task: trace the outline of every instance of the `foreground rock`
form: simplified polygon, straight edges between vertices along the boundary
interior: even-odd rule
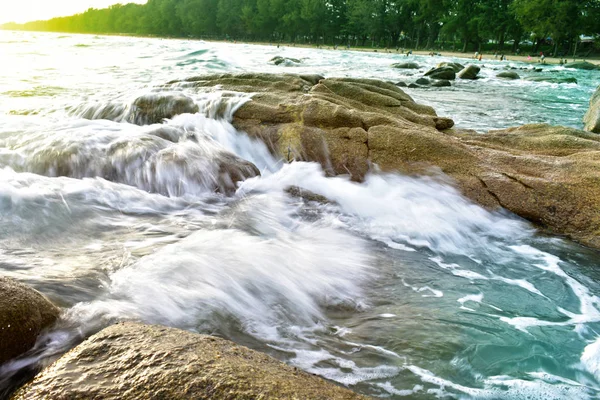
[[[565,64],[564,67],[566,68],[570,68],[586,70],[600,70],[600,65],[598,65],[585,61],[577,61],[579,62],[574,62]]]
[[[478,74],[480,71],[480,67],[479,67],[475,65],[468,65],[462,70],[457,74],[457,77],[461,79],[465,79],[472,80],[478,79]]]
[[[591,132],[600,133],[600,85],[594,94],[591,99],[589,108],[584,117],[585,130]]]
[[[160,123],[165,119],[170,119],[177,115],[187,113],[196,113],[200,110],[191,98],[180,93],[155,93],[142,96],[136,99],[128,116],[126,117],[127,121],[139,125],[147,125],[156,123]]]
[[[0,364],[16,357],[24,353],[35,345],[38,335],[46,328],[53,324],[59,316],[60,310],[39,293],[31,288],[6,277],[0,277]]]
[[[233,122],[236,127],[265,142],[273,154],[287,161],[306,160],[320,162],[328,175],[347,174],[360,181],[374,163],[383,171],[397,171],[410,174],[430,174],[434,171],[440,171],[452,177],[465,196],[491,209],[504,207],[553,233],[566,235],[592,247],[600,247],[600,135],[568,128],[543,125],[532,125],[485,134],[450,129],[454,123],[450,119],[438,117],[433,109],[416,103],[396,85],[376,80],[344,79],[322,79],[316,85],[298,76],[247,74],[191,78],[200,91],[220,84],[224,89],[258,93],[237,111]]]
[[[14,395],[14,399],[30,400],[58,398],[65,399],[97,399],[114,400],[166,399],[366,399],[364,397],[280,362],[268,356],[219,338],[196,334],[171,328],[130,323],[112,326],[93,336],[65,355]]]

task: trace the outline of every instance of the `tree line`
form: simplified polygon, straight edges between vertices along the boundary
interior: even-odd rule
[[[78,15],[22,24],[8,23],[2,28],[9,29],[81,33],[98,33],[125,34],[297,43],[326,44],[344,46],[369,46],[394,48],[439,49],[473,51],[492,46],[500,52],[510,45],[515,52],[521,41],[530,41],[535,52],[541,43],[552,48],[556,54],[570,52],[580,35],[595,35],[600,33],[600,0],[150,0],[145,4],[119,4],[103,9],[90,9]]]

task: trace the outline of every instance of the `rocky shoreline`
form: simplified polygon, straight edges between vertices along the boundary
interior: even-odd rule
[[[320,163],[328,176],[347,175],[360,182],[368,172],[375,170],[436,177],[456,185],[466,197],[489,209],[507,209],[550,233],[565,236],[596,249],[600,248],[600,137],[595,133],[557,126],[531,125],[482,133],[455,128],[451,118],[441,117],[430,107],[418,104],[395,84],[371,79],[327,78],[318,75],[222,74],[169,82],[165,88],[174,92],[183,87],[204,91],[214,88],[252,94],[252,100],[244,104],[235,112],[233,122],[235,127],[264,142],[273,154],[286,161],[312,161]],[[106,328],[69,352],[14,394],[15,400],[57,397],[75,399],[193,398],[206,399],[280,398],[357,399],[364,397],[279,362],[267,356],[225,340],[164,327],[125,323]],[[42,331],[52,327],[59,317],[59,309],[33,290],[7,278],[0,278],[0,364],[31,350]],[[187,100],[179,95],[176,102],[147,99],[136,115],[138,123],[157,122],[150,103],[158,102],[160,119],[173,117],[187,107]],[[222,169],[233,183],[259,173],[257,169],[244,165],[232,172]],[[598,91],[592,100],[586,128],[597,133]],[[100,112],[97,117],[108,118]]]

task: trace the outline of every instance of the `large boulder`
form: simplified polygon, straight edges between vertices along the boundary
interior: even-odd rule
[[[600,133],[600,85],[594,94],[591,99],[589,108],[584,117],[585,130],[591,132]]]
[[[268,356],[223,339],[193,333],[172,328],[131,323],[122,323],[110,327],[93,336],[62,357],[14,395],[14,400],[29,400],[58,398],[69,399],[137,400],[142,399],[255,399],[362,399],[366,398],[322,379],[286,365]]]
[[[404,62],[402,63],[397,63],[390,65],[394,68],[401,69],[417,69],[421,68],[421,66],[415,62]]]
[[[503,207],[535,223],[549,232],[568,236],[590,246],[600,248],[600,155],[600,136],[571,128],[532,125],[484,134],[450,129],[454,123],[448,118],[438,117],[433,109],[416,103],[395,84],[375,80],[355,79],[322,79],[316,86],[297,76],[247,74],[212,76],[193,79],[199,90],[219,85],[227,90],[255,92],[254,100],[244,104],[235,114],[233,122],[236,127],[265,142],[273,154],[287,161],[306,160],[320,162],[328,175],[347,174],[359,182],[374,163],[383,171],[424,174],[440,171],[450,176],[465,196],[491,209]]]
[[[520,77],[516,72],[512,71],[504,71],[506,72],[501,72],[496,75],[499,78],[507,79],[512,80],[516,80],[520,79]]]
[[[462,70],[457,74],[457,77],[461,79],[465,79],[472,80],[478,79],[478,74],[480,71],[480,67],[479,67],[475,65],[468,65]]]
[[[0,277],[0,364],[21,355],[34,346],[40,333],[54,323],[60,314],[60,310],[46,299],[42,294],[27,286],[5,277]]]
[[[428,72],[424,74],[431,79],[446,80],[453,80],[456,78],[456,74],[453,68],[451,67],[441,67],[439,68],[434,68],[428,71]]]
[[[565,68],[569,68],[585,70],[600,70],[600,65],[595,64],[585,61],[578,61],[576,62],[568,63],[564,65]]]
[[[180,93],[154,93],[141,96],[134,101],[128,116],[126,117],[127,121],[139,125],[147,125],[156,123],[160,123],[165,119],[170,119],[177,115],[187,113],[197,113],[199,109],[198,105],[191,98]]]
[[[457,73],[463,69],[464,69],[464,66],[461,64],[453,62],[440,62],[436,67],[436,68],[440,68],[449,67],[451,68]]]

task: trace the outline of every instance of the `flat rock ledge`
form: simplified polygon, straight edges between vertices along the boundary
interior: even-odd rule
[[[171,328],[133,323],[121,323],[109,327],[88,339],[65,355],[41,373],[31,382],[14,394],[13,400],[60,399],[80,400],[87,399],[122,400],[155,399],[306,399],[367,399],[365,397],[280,362],[266,355],[249,349],[226,340]]]
[[[442,172],[452,178],[465,196],[491,210],[502,206],[553,234],[564,235],[591,247],[600,248],[600,138],[597,134],[560,126],[530,125],[482,134],[474,131],[451,129],[455,123],[449,118],[439,117],[431,107],[419,104],[394,84],[372,79],[326,78],[316,75],[226,74],[198,77],[171,82],[165,86],[194,87],[199,91],[212,90],[216,85],[225,90],[253,93],[253,98],[236,111],[233,122],[235,127],[264,142],[273,154],[289,162],[299,160],[319,162],[329,176],[345,174],[360,182],[375,163],[384,172],[396,171],[406,174],[429,174]]]

